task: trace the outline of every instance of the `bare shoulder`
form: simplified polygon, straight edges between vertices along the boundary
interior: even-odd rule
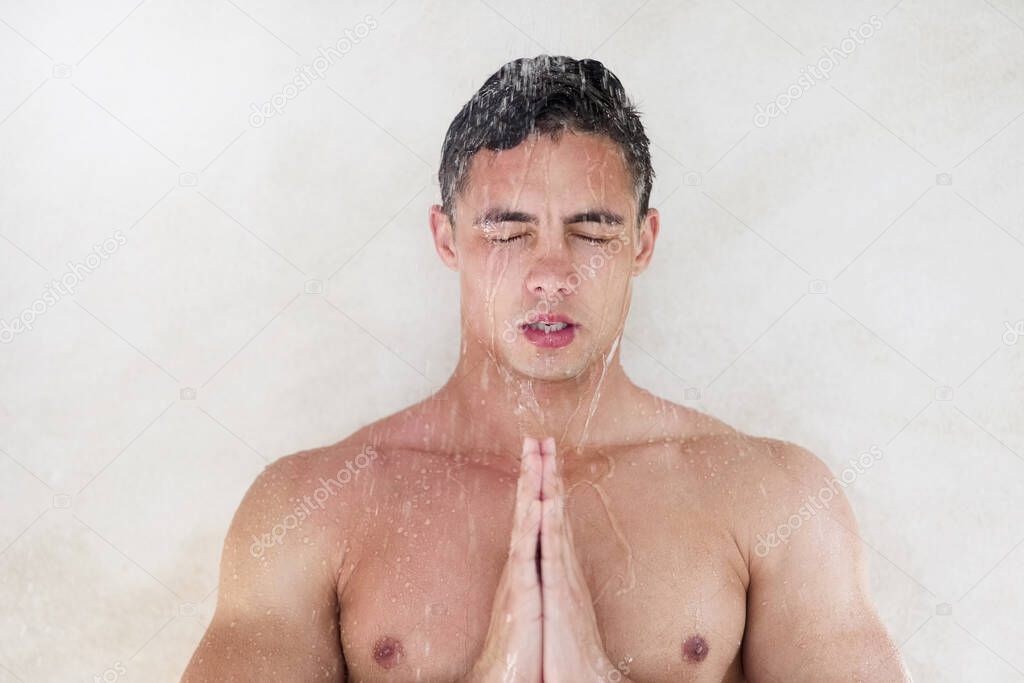
[[[348,537],[355,522],[352,512],[360,507],[357,501],[380,453],[371,444],[360,441],[357,433],[332,445],[303,450],[281,457],[267,465],[251,484],[236,512],[232,525],[237,538],[240,531],[249,543],[249,553],[257,558],[273,559],[281,548],[295,548],[299,543],[307,549],[319,549],[332,556],[326,558],[331,566],[341,566],[343,545],[336,540]]]
[[[757,493],[767,496],[769,488],[773,494],[798,493],[801,488],[831,478],[829,467],[817,454],[794,442],[744,432],[713,416],[689,408],[678,407],[688,412],[688,426],[678,431],[678,441],[683,454],[697,454],[704,456],[694,461],[729,479],[731,484],[745,490],[752,485]]]
[[[679,430],[679,452],[706,497],[704,504],[716,509],[730,521],[737,544],[750,564],[757,546],[780,526],[790,525],[825,508],[828,514],[819,516],[829,520],[841,531],[856,533],[856,520],[843,489],[862,468],[869,467],[881,452],[868,452],[855,459],[850,466],[837,475],[818,454],[796,442],[744,432],[710,415],[690,410],[688,423],[697,427]]]
[[[859,529],[853,508],[844,490],[865,464],[865,455],[870,460],[877,459],[878,453],[866,453],[837,475],[818,454],[799,444],[782,439],[749,435],[742,438],[743,447],[735,449],[733,460],[737,466],[731,472],[730,484],[734,492],[735,514],[734,533],[752,577],[776,569],[797,557],[811,558],[827,551],[836,556],[849,556],[855,573],[862,573],[859,543]],[[786,548],[785,552],[770,552],[776,548]],[[863,582],[867,577],[859,576],[857,580]]]
[[[796,493],[802,487],[832,476],[829,467],[819,456],[805,447],[794,442],[776,438],[746,433],[731,427],[724,431],[699,437],[695,442],[703,448],[716,455],[720,464],[727,462],[733,467],[725,468],[737,477],[736,485],[757,483],[756,491],[767,495],[770,488],[772,494]]]
[[[350,546],[347,539],[355,525],[352,512],[362,508],[356,502],[364,473],[375,461],[372,449],[358,447],[351,439],[330,446],[301,451],[276,459],[258,475],[247,490],[231,522],[222,550],[217,605],[214,616],[183,676],[182,681],[242,681],[279,679],[270,668],[293,672],[295,680],[337,679],[344,665],[338,637],[338,591]],[[272,663],[260,654],[271,651],[277,654]]]
[[[328,488],[327,493],[332,497],[340,496],[349,483],[353,482],[362,471],[370,469],[378,459],[379,451],[372,443],[360,439],[362,432],[358,432],[343,440],[330,445],[303,450],[279,458],[266,466],[253,483],[252,489],[265,492],[261,500],[274,507],[299,500],[312,496],[322,496],[323,492],[316,489]]]
[[[823,680],[826,675],[845,680],[909,680],[896,647],[875,607],[869,586],[867,557],[857,521],[844,488],[882,455],[876,447],[854,458],[837,474],[818,454],[797,443],[776,438],[754,437],[751,455],[736,472],[735,487],[744,494],[738,498],[737,544],[745,556],[749,574],[747,627],[743,644],[744,667],[746,671],[784,680]],[[818,647],[816,655],[808,658],[808,643]],[[793,587],[798,586],[798,600],[792,601]]]
[[[784,511],[794,511],[809,500],[817,496],[836,503],[839,515],[848,512],[845,498],[841,489],[849,482],[838,477],[821,457],[804,446],[788,440],[761,436],[748,436],[745,457],[738,460],[744,464],[737,472],[737,485],[742,486],[747,493],[750,502],[749,511],[752,523],[767,514],[775,516]]]
[[[331,444],[299,451],[279,458],[268,465],[254,481],[247,496],[253,499],[247,512],[262,517],[272,513],[278,517],[289,516],[288,521],[293,524],[324,512],[323,519],[330,522],[314,525],[342,532],[349,538],[359,525],[356,515],[360,510],[381,497],[393,483],[393,468],[411,466],[407,451],[415,448],[420,432],[429,427],[430,421],[424,416],[422,404],[416,404],[365,425],[341,440]]]

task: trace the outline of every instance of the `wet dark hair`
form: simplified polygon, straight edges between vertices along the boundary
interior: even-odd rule
[[[649,143],[635,105],[631,102],[618,78],[599,61],[591,59],[578,60],[565,56],[550,56],[545,54],[530,58],[521,58],[506,63],[490,77],[462,108],[451,123],[444,140],[438,177],[441,191],[443,209],[454,227],[454,198],[465,189],[471,159],[481,148],[496,151],[514,148],[534,133],[546,135],[558,140],[564,130],[607,135],[621,146],[638,203],[638,224],[646,216],[655,174],[650,159]]]

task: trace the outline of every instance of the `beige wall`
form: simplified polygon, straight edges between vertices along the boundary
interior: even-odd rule
[[[877,454],[846,486],[869,547],[872,589],[883,616],[919,681],[1007,681],[1024,679],[1021,575],[1024,565],[1024,14],[1018,0],[704,1],[504,2],[323,2],[128,0],[84,3],[0,3],[0,319],[32,318],[32,330],[6,332],[0,351],[0,681],[176,681],[213,611],[220,543],[240,496],[265,463],[290,452],[337,441],[364,423],[424,396],[444,381],[457,353],[457,285],[428,243],[427,207],[439,197],[435,176],[441,141],[451,117],[487,75],[508,59],[544,53],[597,56],[617,73],[640,104],[653,146],[663,231],[651,269],[639,279],[622,354],[628,373],[659,394],[707,410],[745,430],[795,441],[815,451],[838,474],[863,452]],[[283,93],[299,67],[317,68],[317,48],[336,44],[348,31],[355,37],[306,91]],[[808,80],[802,69],[823,59],[831,46],[829,80]],[[75,282],[75,294],[41,299],[48,281]],[[793,88],[786,115],[754,114]],[[251,104],[280,104],[272,116],[254,115]],[[842,40],[862,25],[869,38]]]

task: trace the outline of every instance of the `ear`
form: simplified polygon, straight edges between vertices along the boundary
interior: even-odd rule
[[[454,229],[441,205],[435,204],[430,207],[429,216],[429,223],[436,251],[445,265],[453,271],[458,271],[458,255],[455,244]]]
[[[650,208],[641,225],[638,240],[638,250],[634,257],[633,270],[633,276],[638,275],[646,269],[653,255],[655,243],[660,229],[660,212],[656,209]]]

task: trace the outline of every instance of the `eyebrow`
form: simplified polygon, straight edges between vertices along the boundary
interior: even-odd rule
[[[539,219],[535,216],[525,212],[496,207],[485,210],[477,216],[474,225],[480,225],[486,223],[494,223],[509,222],[539,224]],[[624,218],[620,215],[606,209],[590,209],[563,217],[563,223],[567,225],[578,223],[591,222],[612,225],[624,225]]]

